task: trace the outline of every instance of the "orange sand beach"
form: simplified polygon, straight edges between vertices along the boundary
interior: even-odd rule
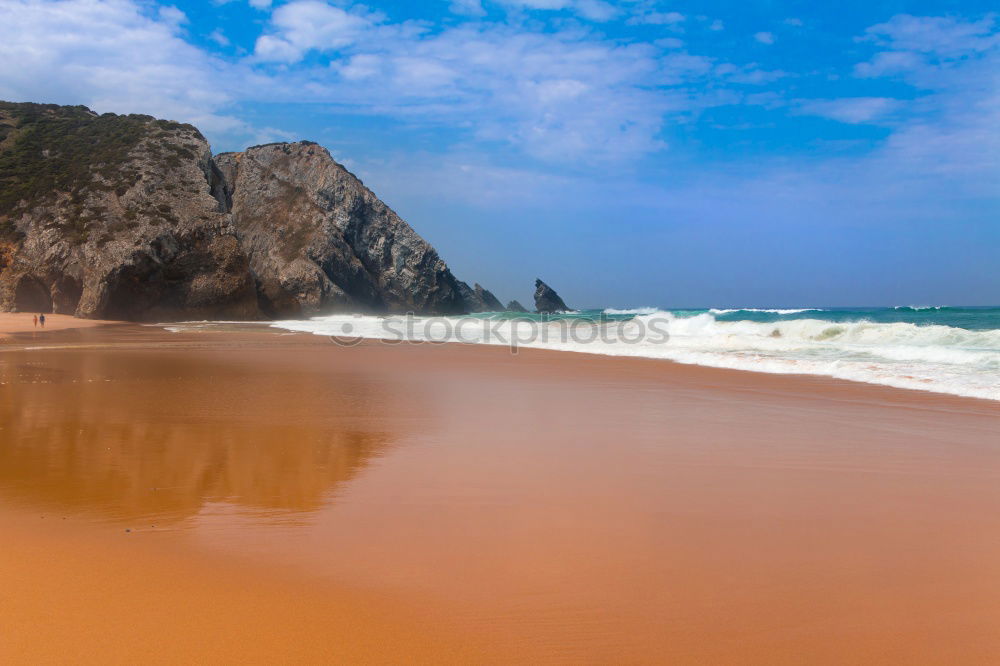
[[[0,615],[0,660],[4,663],[343,663],[996,664],[1000,655],[1000,403],[801,376],[768,375],[633,359],[526,350],[514,357],[498,347],[366,344],[342,349],[319,337],[241,328],[176,333],[132,325],[73,327],[53,316],[40,349],[33,329],[13,328],[9,314],[0,317]]]

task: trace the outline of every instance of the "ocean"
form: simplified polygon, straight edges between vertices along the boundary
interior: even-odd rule
[[[655,308],[582,310],[543,317],[535,314],[487,313],[457,317],[425,317],[336,315],[272,323],[277,328],[331,336],[336,343],[348,345],[367,339],[402,341],[506,345],[513,349],[536,348],[619,356],[635,356],[708,366],[771,373],[820,375],[856,381],[1000,401],[1000,307],[903,306],[874,308],[801,308],[663,309]]]

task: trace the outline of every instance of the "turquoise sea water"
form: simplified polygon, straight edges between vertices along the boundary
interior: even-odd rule
[[[766,322],[812,318],[835,322],[869,321],[873,323],[908,323],[916,325],[938,325],[973,330],[1000,330],[1000,307],[957,307],[941,306],[927,307],[900,306],[888,308],[840,308],[812,309],[800,312],[782,314],[771,311],[737,310],[730,312],[717,311],[716,317],[721,321],[744,320]],[[704,312],[692,310],[692,314]]]
[[[712,315],[717,321],[724,322],[746,321],[764,323],[810,319],[835,322],[907,323],[917,325],[938,325],[973,330],[1000,330],[1000,307],[900,306],[894,307],[806,308],[749,308],[745,309],[683,308],[590,309],[547,315],[548,319],[605,319],[624,321],[640,315],[648,315],[657,312],[668,312],[678,317],[690,317],[706,314]],[[538,314],[498,312],[477,314],[470,317],[511,319],[516,318],[542,319]]]

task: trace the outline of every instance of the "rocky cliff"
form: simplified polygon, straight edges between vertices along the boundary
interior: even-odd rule
[[[261,307],[266,315],[309,314],[329,310],[457,313],[466,310],[457,281],[433,248],[346,169],[334,161],[325,149],[311,142],[257,146],[240,153],[221,154],[214,159],[222,178],[216,192],[228,210],[258,285]]]
[[[499,312],[504,310],[504,307],[494,294],[477,283],[471,288],[465,282],[459,282],[460,293],[465,307],[465,311],[474,313],[487,312]]]
[[[209,316],[247,318],[257,316],[254,281],[231,220],[208,189],[212,166],[208,144],[195,127],[140,116],[97,115],[85,108],[3,103],[0,107],[0,309],[68,313],[86,317],[142,319]]]
[[[296,317],[331,311],[457,313],[471,310],[460,285],[436,251],[323,148],[311,142],[259,146],[213,157],[206,140],[195,127],[139,115],[95,114],[84,107],[0,103],[0,310],[58,312],[96,318],[150,319]]]
[[[537,313],[552,313],[556,312],[569,311],[570,309],[565,303],[555,290],[541,280],[537,278],[535,282],[536,290],[534,294],[534,299]]]

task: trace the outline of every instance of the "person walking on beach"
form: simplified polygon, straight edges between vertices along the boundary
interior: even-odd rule
[[[42,328],[44,328],[45,322],[45,315],[41,313],[38,317],[38,321]]]
[[[36,329],[38,326],[38,315],[34,315],[36,316],[33,316],[33,324]]]

